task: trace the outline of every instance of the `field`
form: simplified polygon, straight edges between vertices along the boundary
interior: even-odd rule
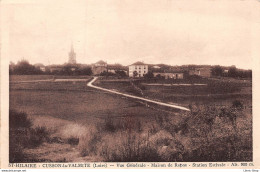
[[[199,105],[207,105],[224,106],[229,105],[235,100],[239,100],[243,102],[243,104],[250,108],[252,107],[252,85],[251,81],[229,80],[216,80],[201,78],[194,78],[187,80],[133,80],[135,81],[127,80],[118,81],[102,79],[98,82],[96,82],[96,85],[106,88],[112,89],[148,98],[155,100],[159,100],[163,102],[174,104],[178,104],[182,105],[187,106],[194,104]],[[190,85],[177,85],[179,84],[192,84]],[[191,85],[193,84],[205,84],[203,85]],[[159,84],[157,85],[152,85],[152,83]]]
[[[9,77],[10,82],[24,81],[35,80],[41,80],[56,79],[61,79],[76,78],[91,78],[88,76],[71,76],[55,75],[10,75],[10,79]]]
[[[167,87],[147,86],[145,82],[135,82],[133,86],[126,80],[121,82],[115,81],[107,81],[103,79],[94,84],[96,85],[167,102],[177,103],[191,108],[191,112],[177,112],[173,110],[147,104],[142,102],[86,87],[86,82],[25,82],[21,83],[15,82],[10,84],[10,110],[27,114],[28,118],[33,124],[26,129],[32,133],[27,140],[35,138],[34,133],[44,130],[44,139],[39,139],[42,143],[36,146],[25,146],[15,152],[12,161],[17,162],[68,162],[91,161],[140,161],[248,161],[252,160],[252,114],[251,110],[252,104],[250,90],[250,86],[243,85],[226,97],[221,93],[218,98],[212,96],[210,100],[205,98],[208,93],[206,89],[188,87],[183,90],[179,87]],[[10,78],[11,81],[40,80],[53,78],[53,76],[16,76]],[[188,89],[201,90],[202,96],[196,96],[194,91],[188,91]],[[235,94],[244,90],[245,94]],[[84,79],[91,79],[87,75]],[[19,158],[18,153],[24,155]]]

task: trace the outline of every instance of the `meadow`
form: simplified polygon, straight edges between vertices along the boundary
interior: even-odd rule
[[[23,129],[28,130],[26,137],[27,141],[21,142],[19,149],[13,152],[11,161],[16,162],[48,162],[113,161],[129,162],[134,161],[142,162],[150,161],[252,161],[252,110],[250,106],[250,98],[235,98],[226,100],[224,96],[218,102],[227,101],[222,106],[214,105],[213,99],[211,103],[199,104],[194,103],[184,105],[190,108],[190,112],[176,111],[158,106],[148,105],[142,102],[93,89],[86,86],[86,82],[35,82],[31,83],[10,83],[10,109],[14,115],[24,112],[28,118],[19,118],[14,121],[30,121],[31,125],[21,126],[16,123],[10,126],[14,133]],[[126,82],[99,82],[95,84],[114,89],[144,96],[134,87]],[[17,134],[13,134],[10,140],[22,140]],[[145,86],[145,91],[153,90]],[[23,80],[17,76],[14,80]],[[183,104],[184,100],[177,102]],[[36,142],[36,145],[29,145]],[[158,96],[162,101],[166,101]],[[160,90],[169,89],[168,87]]]
[[[35,80],[43,80],[56,79],[60,79],[77,78],[90,78],[90,76],[76,76],[70,75],[72,76],[56,75],[9,75],[9,78],[10,82],[24,81]]]
[[[185,105],[183,106],[188,106],[192,104],[203,105],[208,105],[223,106],[230,105],[234,100],[238,100],[242,101],[245,106],[252,109],[252,81],[249,80],[245,81],[243,80],[225,79],[222,80],[216,79],[199,78],[195,77],[190,79],[178,80],[153,79],[149,80],[145,79],[137,80],[128,80],[116,81],[109,79],[102,78],[94,84],[102,87],[112,89],[131,94],[165,102],[167,103]],[[205,84],[203,85],[177,85],[179,84]],[[168,84],[166,85],[148,85],[152,83],[157,84]]]

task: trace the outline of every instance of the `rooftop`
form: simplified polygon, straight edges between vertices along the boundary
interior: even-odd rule
[[[94,64],[108,64],[102,60],[99,61]]]
[[[133,65],[147,65],[144,63],[139,61],[137,62],[136,62],[130,65],[130,66]]]

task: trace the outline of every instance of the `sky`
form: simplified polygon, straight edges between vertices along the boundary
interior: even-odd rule
[[[254,25],[260,23],[260,19],[255,16],[255,11],[260,11],[260,1],[254,0],[162,0],[85,0],[60,0],[52,1],[48,0],[40,1],[42,0],[35,1],[26,0],[14,2],[6,1],[3,6],[4,14],[3,20],[6,33],[8,33],[8,58],[15,63],[23,58],[28,60],[32,64],[38,63],[49,64],[62,64],[68,62],[68,55],[72,43],[77,56],[76,59],[78,63],[91,64],[103,59],[110,64],[117,63],[128,65],[138,61],[142,61],[146,63],[153,64],[165,63],[171,65],[199,64],[222,65],[226,66],[235,65],[240,68],[248,69],[252,69],[252,29]]]

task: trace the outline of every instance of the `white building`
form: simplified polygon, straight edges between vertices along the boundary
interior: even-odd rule
[[[180,72],[167,72],[169,73],[161,72],[155,72],[153,73],[154,77],[164,77],[166,79],[183,79],[184,78],[184,74]]]
[[[148,65],[143,63],[144,62],[137,62],[131,65],[129,65],[129,77],[144,77],[144,75],[148,73]]]

